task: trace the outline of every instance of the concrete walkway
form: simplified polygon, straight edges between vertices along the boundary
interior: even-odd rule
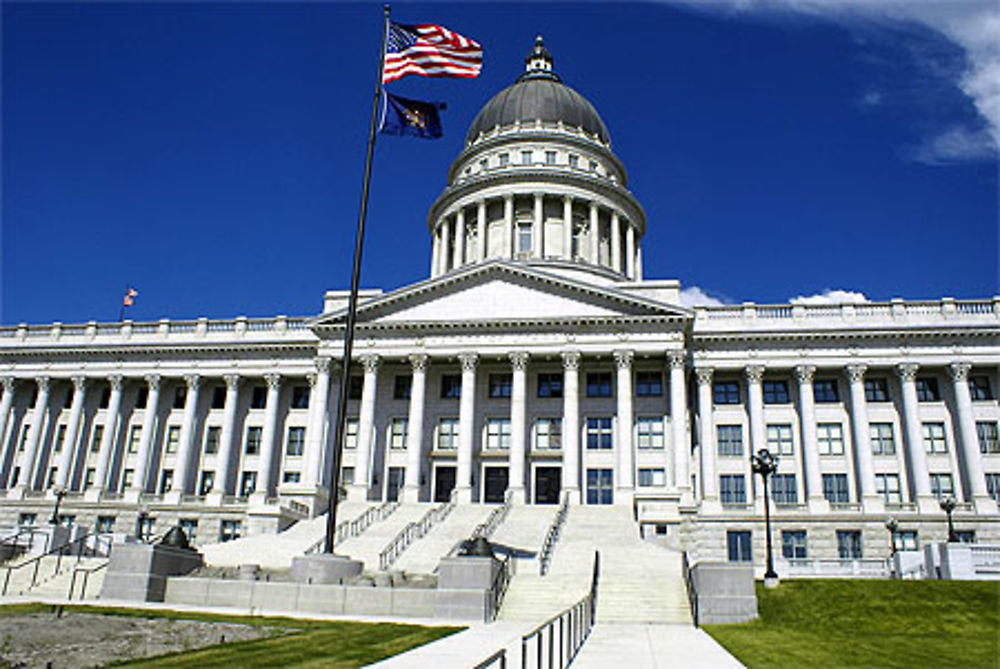
[[[657,669],[671,667],[706,669],[724,669],[744,667],[735,658],[705,632],[690,625],[597,623],[571,666],[578,669],[600,669],[608,667],[623,666],[632,669]]]
[[[535,628],[532,623],[512,621],[501,621],[488,624],[476,624],[463,631],[440,640],[420,647],[369,666],[380,669],[414,669],[430,667],[437,669],[470,669],[503,647],[507,652],[508,667],[515,668],[520,666],[521,637]]]

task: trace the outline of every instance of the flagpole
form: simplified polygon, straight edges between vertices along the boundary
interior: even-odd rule
[[[334,436],[333,456],[330,468],[330,497],[323,553],[333,554],[336,529],[336,515],[339,498],[341,466],[351,372],[351,361],[358,296],[363,243],[375,139],[376,135],[379,105],[382,92],[382,82],[389,25],[390,8],[387,3],[384,7],[384,22],[378,71],[373,102],[359,216],[357,228],[348,310],[344,336],[343,358]],[[367,489],[367,480],[364,484]]]
[[[123,322],[124,318],[125,303],[125,299],[123,298],[122,304],[120,308],[119,322]],[[131,287],[127,285],[125,293],[127,295],[130,288]]]

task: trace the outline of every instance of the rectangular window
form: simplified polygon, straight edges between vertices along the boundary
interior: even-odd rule
[[[14,466],[9,483],[9,487],[13,488],[16,486],[19,480],[20,468],[19,466]],[[86,486],[83,488],[86,489]]]
[[[763,381],[763,398],[765,404],[788,404],[790,401],[788,383],[784,380],[776,380],[772,381]]]
[[[440,398],[458,399],[461,395],[462,387],[462,380],[461,375],[455,374],[442,374],[441,381]]]
[[[559,398],[563,397],[563,375],[560,373],[538,373],[537,396],[541,398]]]
[[[173,470],[169,469],[164,469],[161,474],[159,493],[162,494],[169,492],[172,488],[173,478]]]
[[[720,456],[741,457],[743,454],[742,425],[717,425],[717,443],[718,453]]]
[[[144,409],[147,407],[148,397],[148,387],[141,387],[137,390],[135,404],[135,409]]]
[[[215,386],[212,391],[211,409],[223,409],[225,406],[226,390],[226,386]]]
[[[122,482],[122,489],[129,489],[133,486],[134,480],[134,469],[126,469],[123,471]]]
[[[570,154],[568,157],[568,162],[569,166],[575,168],[579,167],[579,155]]]
[[[940,401],[941,398],[939,389],[937,379],[932,377],[918,377],[916,380],[916,388],[918,400],[922,402],[931,402]]]
[[[659,468],[640,468],[638,471],[638,485],[641,487],[662,487],[666,485],[666,473],[665,469]]]
[[[745,479],[744,475],[722,475],[720,478],[720,495],[722,504],[741,505],[746,504],[746,492]]]
[[[248,426],[246,432],[245,447],[244,451],[246,455],[257,455],[260,453],[260,449],[262,436],[262,427],[258,426]]]
[[[90,448],[90,452],[98,452],[100,449],[100,444],[102,440],[104,429],[104,425],[97,425],[93,428]],[[23,438],[20,450],[23,450],[24,446],[24,440]],[[25,436],[27,435],[27,431],[30,426],[26,426],[25,432]]]
[[[985,473],[987,492],[995,501],[1000,502],[1000,473]]]
[[[286,471],[283,473],[282,482],[285,484],[296,484],[300,482],[301,478],[300,472],[292,471]]]
[[[102,389],[99,401],[99,409],[107,409],[109,405],[110,399],[110,391],[111,393],[109,386]],[[33,393],[32,400],[33,405],[37,396],[37,395]]]
[[[183,409],[185,406],[187,394],[187,390],[186,386],[180,386],[175,389],[172,405],[172,408],[177,409]]]
[[[608,450],[612,448],[612,417],[591,417],[586,419],[586,430],[587,448],[590,450]]]
[[[441,418],[439,423],[437,448],[441,450],[453,450],[457,448],[459,437],[459,420],[456,418]]]
[[[95,530],[97,534],[108,534],[114,532],[116,516],[100,515],[96,517]]]
[[[191,544],[195,543],[197,539],[198,520],[195,518],[181,518],[178,522],[179,527],[184,533]]]
[[[839,559],[858,559],[862,558],[862,549],[861,532],[854,530],[838,530],[836,533]]]
[[[250,409],[262,409],[266,408],[266,403],[267,391],[265,386],[253,386],[251,392],[251,396]]]
[[[67,426],[65,425],[59,425],[57,430],[53,451],[57,453],[61,452],[64,444]]]
[[[875,475],[876,493],[883,498],[884,502],[897,504],[902,502],[900,488],[900,482],[898,474],[885,474],[881,473]]]
[[[815,379],[813,386],[814,401],[818,403],[831,403],[840,401],[838,384],[836,379]]]
[[[95,480],[96,476],[96,472],[95,468],[87,468],[85,472],[83,488],[86,490],[93,487]]]
[[[751,532],[742,530],[729,530],[727,533],[727,546],[728,560],[731,562],[752,562],[752,555]]]
[[[889,398],[886,379],[882,378],[870,378],[864,380],[864,385],[866,401],[871,402],[888,402]]]
[[[522,221],[517,223],[517,250],[519,254],[529,254],[532,249],[532,223],[530,222]]]
[[[663,396],[663,387],[662,374],[659,372],[637,372],[636,377],[636,396]]]
[[[349,382],[348,391],[348,396],[349,400],[361,400],[363,392],[363,377],[359,375],[352,375]]]
[[[212,489],[214,485],[214,471],[202,471],[198,490],[198,494],[205,497]]]
[[[718,381],[713,384],[713,403],[719,405],[740,404],[740,387],[737,381]]]
[[[301,385],[295,385],[292,389],[291,409],[308,409],[309,404],[310,392],[309,386]]]
[[[390,449],[406,449],[406,443],[408,422],[408,418],[393,418],[390,427]]]
[[[844,504],[849,503],[849,498],[848,483],[846,474],[822,474],[822,481],[824,496],[829,503],[834,504]]]
[[[639,417],[637,420],[637,447],[641,449],[660,449],[664,448],[664,425],[662,417]]]
[[[896,535],[896,542],[897,550],[902,551],[915,551],[919,550],[918,532],[914,530],[899,530]]]
[[[344,466],[341,470],[341,486],[348,486],[353,485],[354,481],[354,467],[350,466]]]
[[[221,428],[220,426],[209,426],[206,431],[206,435],[204,449],[204,453],[207,455],[216,454],[218,451]]]
[[[940,501],[948,497],[954,497],[953,479],[951,473],[930,473],[930,479],[931,493]]]
[[[792,428],[790,424],[774,424],[766,426],[767,449],[773,454],[786,455],[794,455],[794,446]]]
[[[486,448],[489,450],[504,450],[509,449],[511,436],[511,427],[509,418],[491,418],[486,420]]]
[[[613,470],[609,469],[596,469],[588,468],[586,476],[587,496],[587,505],[608,505],[613,504]]]
[[[537,450],[557,450],[561,448],[561,418],[540,418],[535,422],[536,440],[535,445]]]
[[[394,379],[393,399],[410,399],[411,395],[412,379],[412,375],[406,374],[404,375],[396,375]]]
[[[235,540],[240,538],[241,534],[241,521],[237,520],[221,520],[220,537],[220,542],[226,542]]]
[[[33,513],[23,512],[18,514],[18,526],[23,527],[31,527],[35,525],[37,520],[37,514]]]
[[[587,397],[611,397],[611,373],[607,372],[595,372],[586,374],[587,392]]]
[[[957,539],[959,543],[970,544],[976,543],[975,530],[956,530],[955,533]]]
[[[142,427],[138,425],[134,425],[130,427],[127,445],[127,452],[131,454],[137,453],[142,429]]]
[[[359,427],[359,422],[358,418],[347,418],[345,422],[344,445],[344,449],[357,449]]]
[[[293,426],[287,428],[286,451],[286,456],[296,457],[304,455],[305,435],[305,427],[297,426]]]
[[[490,398],[511,398],[512,375],[508,373],[501,373],[499,374],[489,374],[488,381],[488,394]]]
[[[945,436],[944,423],[922,423],[922,433],[925,449],[927,453],[947,453],[947,444]]]
[[[507,167],[509,164],[509,153],[501,153],[498,157],[499,167]]]
[[[56,476],[58,471],[58,467],[51,467],[48,471],[48,475],[46,481],[46,489],[52,488],[55,484]]]
[[[167,435],[165,449],[165,453],[176,453],[179,443],[180,432],[181,430],[180,426],[172,425],[167,427]]]
[[[986,454],[993,454],[1000,453],[1000,441],[998,441],[998,426],[996,422],[992,421],[976,422],[980,452]]]
[[[556,159],[557,155],[555,151],[545,151],[545,161],[547,165],[556,165]]]
[[[968,383],[971,399],[974,401],[993,400],[993,395],[988,376],[969,376]]]
[[[794,474],[774,474],[771,478],[771,491],[775,504],[798,504],[796,478]]]
[[[74,395],[74,388],[70,387],[67,391],[64,396],[63,408],[67,409],[71,408]]]
[[[521,165],[531,165],[532,161],[532,151],[528,150],[521,152]]]
[[[806,531],[802,530],[782,530],[782,556],[787,559],[792,559],[807,558]]]
[[[817,425],[817,439],[818,451],[820,455],[842,455],[844,452],[842,426],[838,423],[821,423]]]
[[[257,471],[244,471],[241,476],[240,489],[240,496],[247,497],[254,493],[256,489]]]
[[[893,427],[891,423],[871,423],[869,426],[872,451],[873,455],[894,455],[896,451],[894,440]]]

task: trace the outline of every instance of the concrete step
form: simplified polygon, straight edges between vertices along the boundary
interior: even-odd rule
[[[489,515],[498,505],[457,505],[446,518],[430,530],[427,535],[410,545],[390,568],[394,570],[402,570],[408,573],[421,574],[430,574],[435,572],[441,558],[446,556],[461,541],[470,538],[476,526],[485,521]]]
[[[371,526],[367,531],[356,537],[351,538],[342,543],[337,549],[338,554],[348,555],[353,559],[363,561],[365,572],[374,572],[379,570],[379,554],[409,523],[419,521],[425,514],[437,505],[430,503],[411,503],[400,505],[394,513],[384,520]]]

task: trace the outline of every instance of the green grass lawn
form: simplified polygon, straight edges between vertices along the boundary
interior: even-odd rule
[[[964,669],[1000,667],[1000,582],[864,580],[797,580],[784,582],[776,589],[765,589],[758,581],[757,588],[760,619],[745,624],[704,626],[707,632],[748,667],[960,667]]]

